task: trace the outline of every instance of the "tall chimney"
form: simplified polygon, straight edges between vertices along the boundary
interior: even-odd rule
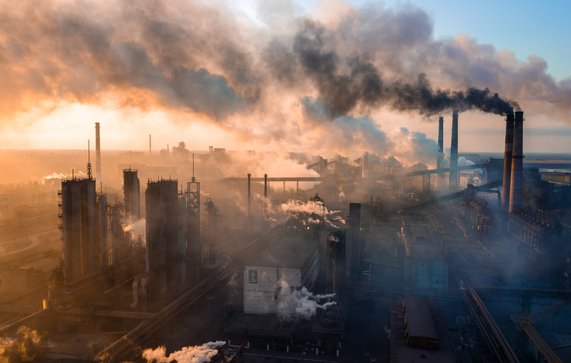
[[[96,135],[96,168],[95,173],[96,171],[96,180],[102,181],[101,180],[101,176],[102,178],[101,171],[101,154],[100,133],[100,123],[96,121],[95,125]]]
[[[522,208],[522,194],[523,172],[523,123],[524,119],[522,111],[516,111],[515,113],[513,141],[512,158],[511,174],[510,189],[509,210],[510,213]]]
[[[264,197],[268,198],[268,175],[266,174],[264,174]]]
[[[510,183],[511,177],[512,157],[512,153],[514,133],[514,113],[512,112],[507,114],[506,119],[505,144],[504,160],[503,175],[503,182],[501,199],[502,207],[506,212],[509,209],[510,195]]]
[[[148,143],[149,151],[149,155],[153,154],[152,153],[152,143],[151,134],[149,134]]]
[[[451,147],[450,164],[449,185],[450,191],[456,191],[458,187],[458,114],[459,110],[453,110],[452,121]]]
[[[249,220],[251,217],[251,175],[249,172],[247,175],[247,216]]]
[[[442,116],[439,117],[438,141],[437,167],[437,169],[441,169],[444,156],[443,149],[444,151],[444,139],[443,135],[444,131],[444,120]],[[443,174],[439,174],[439,187],[442,188],[444,183]]]

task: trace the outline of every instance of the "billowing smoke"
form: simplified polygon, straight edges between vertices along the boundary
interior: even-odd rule
[[[122,226],[123,232],[129,233],[130,237],[132,241],[146,241],[146,221],[144,218]]]
[[[44,182],[45,181],[50,180],[59,180],[68,179],[72,178],[72,174],[67,174],[55,172],[52,173],[43,177]],[[87,176],[86,175],[83,171],[76,171],[78,172],[74,172],[73,177],[79,178],[83,178]]]
[[[543,112],[555,121],[571,121],[571,80],[557,81],[547,73],[547,63],[536,55],[522,62],[507,50],[499,51],[465,36],[440,40],[433,39],[433,22],[424,10],[408,5],[393,9],[375,5],[358,8],[347,7],[336,15],[336,21],[299,16],[263,5],[265,26],[238,17],[219,3],[173,0],[158,2],[154,0],[89,2],[32,1],[20,1],[17,7],[5,0],[0,0],[0,71],[3,77],[0,87],[0,114],[5,121],[22,112],[32,115],[40,109],[53,110],[75,103],[107,105],[121,109],[162,110],[174,119],[213,122],[242,141],[264,140],[264,145],[283,141],[283,145],[299,145],[303,152],[324,143],[361,149],[361,142],[374,152],[389,149],[392,143],[374,121],[381,109],[411,112],[426,116],[454,108],[501,114],[519,106],[510,99],[518,100],[528,112]],[[315,125],[304,118],[314,104],[322,104],[321,119],[332,121],[314,131]]]
[[[118,0],[107,2],[72,3],[23,1],[16,9],[8,2],[0,1],[0,48],[3,60],[0,64],[0,72],[4,75],[0,93],[0,109],[6,113],[39,106],[24,103],[37,96],[41,99],[59,99],[84,102],[99,102],[107,94],[117,95],[124,104],[147,108],[159,103],[165,107],[189,109],[219,120],[255,102],[259,95],[259,83],[252,69],[252,60],[239,38],[240,33],[235,22],[227,13],[199,2],[177,1],[159,2],[148,0],[133,3],[129,1]]]
[[[273,211],[274,214],[281,213],[285,213],[286,218],[295,215],[299,218],[301,217],[306,219],[304,221],[306,225],[312,225],[321,223],[320,217],[322,218],[324,223],[334,228],[339,228],[339,225],[344,225],[346,222],[341,215],[340,211],[328,209],[322,201],[316,200],[303,201],[290,199],[287,202],[280,204],[277,211]]]
[[[17,331],[17,338],[4,338],[0,337],[0,362],[5,362],[9,363],[14,362],[28,362],[37,361],[41,356],[41,338],[37,331],[24,326],[20,326]]]
[[[206,363],[211,362],[212,359],[218,355],[219,349],[227,343],[223,341],[217,341],[213,342],[209,342],[201,345],[184,347],[180,350],[170,353],[167,357],[165,346],[160,346],[155,349],[148,348],[143,351],[142,356],[149,363],[167,363],[171,362],[186,363]]]
[[[416,82],[410,83],[400,79],[390,82],[383,80],[380,72],[374,64],[357,56],[342,57],[334,49],[326,48],[325,39],[327,30],[324,26],[305,19],[294,39],[293,52],[303,72],[315,82],[321,99],[325,103],[328,116],[332,118],[348,114],[359,106],[366,109],[386,104],[399,111],[407,111],[414,110],[426,115],[431,115],[453,108],[464,110],[473,109],[502,115],[520,106],[513,102],[509,102],[487,89],[478,89],[471,87],[463,91],[434,89],[425,73],[418,74]]]
[[[277,315],[280,320],[288,322],[297,321],[303,319],[307,320],[316,315],[318,309],[325,310],[331,306],[336,305],[336,302],[330,300],[334,298],[335,294],[317,295],[310,292],[304,287],[297,289],[290,287],[288,283],[284,280],[280,280],[278,283],[278,296]]]

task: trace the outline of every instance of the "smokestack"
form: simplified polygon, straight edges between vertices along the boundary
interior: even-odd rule
[[[248,220],[251,216],[251,175],[249,172],[247,175],[247,214]]]
[[[456,191],[458,187],[458,114],[459,110],[453,110],[452,121],[451,147],[450,164],[449,185],[450,191]]]
[[[88,140],[88,153],[87,170],[87,177],[88,179],[92,179],[92,166],[90,160],[90,140]]]
[[[523,123],[524,119],[522,111],[516,111],[515,114],[513,137],[512,160],[510,187],[509,212],[511,213],[521,208],[522,208],[523,159]]]
[[[514,113],[512,112],[507,114],[506,119],[505,144],[504,160],[503,177],[503,182],[501,200],[502,206],[505,211],[509,210],[510,194],[510,183],[511,177],[512,157],[512,153],[514,133]]]
[[[442,167],[443,160],[444,156],[443,149],[444,151],[444,120],[442,116],[439,117],[438,141],[438,146],[437,165],[437,169],[441,169]],[[439,187],[442,188],[444,184],[444,176],[443,174],[439,174],[438,181],[439,179]]]
[[[96,178],[97,180],[101,180],[101,154],[100,133],[100,123],[96,121],[95,125],[96,135]]]
[[[149,150],[149,155],[153,154],[152,153],[152,138],[151,134],[149,134],[149,138],[148,140],[149,146],[148,144]]]
[[[267,198],[268,196],[268,178],[267,174],[264,174],[264,197]]]

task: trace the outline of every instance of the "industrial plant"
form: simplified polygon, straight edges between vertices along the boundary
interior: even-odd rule
[[[530,50],[532,44],[551,42],[566,68],[565,37],[571,5],[542,2],[534,14],[532,4],[469,2],[429,8],[455,30],[435,27],[432,13],[408,2],[316,1],[205,1],[183,0],[95,1],[21,0],[12,4],[0,2],[0,362],[103,363],[313,362],[318,363],[571,363],[571,78]],[[514,45],[513,52],[479,34],[467,35],[468,24]],[[545,14],[556,35],[546,35],[539,19]]]
[[[459,154],[461,113],[454,109],[451,115],[450,155],[445,155],[444,130],[448,118],[445,113],[438,119],[438,148],[433,156],[435,168],[407,168],[394,159],[380,159],[371,151],[354,160],[317,158],[305,166],[314,176],[284,174],[278,175],[221,175],[211,171],[232,163],[236,153],[222,148],[187,151],[184,141],[166,152],[143,154],[128,165],[101,149],[102,128],[96,122],[96,178],[92,174],[89,147],[85,171],[77,170],[43,186],[54,198],[38,199],[40,204],[51,203],[58,213],[53,225],[59,229],[59,244],[47,242],[54,236],[43,232],[34,237],[52,249],[15,250],[2,258],[2,339],[27,348],[36,361],[80,362],[158,361],[185,346],[218,362],[298,361],[343,362],[369,361],[400,362],[426,361],[435,362],[565,362],[571,359],[565,340],[570,338],[571,250],[569,246],[571,187],[567,176],[571,161],[523,158],[524,112],[518,111],[505,113],[505,152],[501,158]]]

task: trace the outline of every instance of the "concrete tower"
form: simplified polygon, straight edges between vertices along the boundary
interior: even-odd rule
[[[458,116],[459,110],[453,110],[452,121],[451,147],[450,162],[449,187],[451,191],[456,191],[458,188]]]
[[[124,194],[125,214],[125,218],[129,223],[141,219],[140,200],[140,184],[138,176],[138,171],[135,169],[129,169],[123,169],[123,190]]]
[[[82,179],[75,178],[62,181],[61,198],[61,221],[62,237],[64,248],[64,276],[67,283],[72,282],[95,271],[99,263],[99,243],[96,232],[96,195],[95,180],[91,178]]]
[[[156,298],[162,295],[172,293],[181,287],[184,281],[184,263],[185,247],[180,238],[179,217],[178,184],[177,180],[148,181],[145,195],[146,207],[147,271],[149,282],[150,299]]]

